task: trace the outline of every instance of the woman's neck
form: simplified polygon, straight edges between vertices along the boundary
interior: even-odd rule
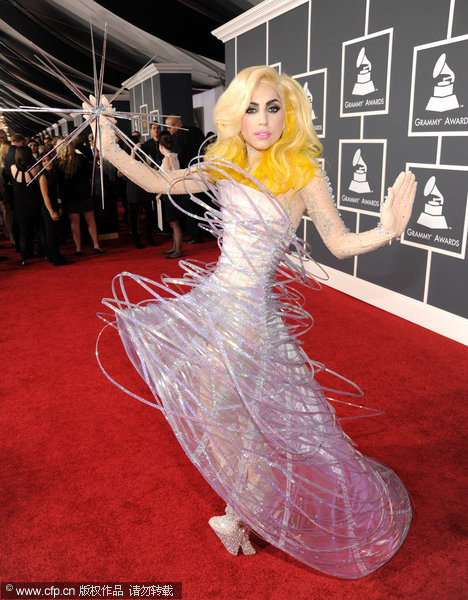
[[[256,149],[247,144],[246,143],[247,161],[246,170],[251,173],[257,168],[261,160],[262,156],[262,151]]]

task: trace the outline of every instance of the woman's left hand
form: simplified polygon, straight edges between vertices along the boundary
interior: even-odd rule
[[[381,226],[383,231],[390,234],[395,238],[400,236],[403,232],[408,222],[411,215],[417,184],[414,174],[410,172],[401,172],[395,181],[392,187],[389,188],[387,198],[382,206],[381,213]]]

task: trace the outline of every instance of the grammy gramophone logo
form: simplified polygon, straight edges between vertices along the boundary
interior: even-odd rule
[[[445,200],[442,194],[436,184],[436,177],[431,175],[426,184],[424,190],[424,196],[426,199],[424,209],[419,216],[417,223],[431,229],[449,229],[445,216],[443,214],[443,209]]]
[[[359,52],[356,61],[357,77],[352,92],[353,95],[364,96],[373,93],[376,89],[372,79],[372,64],[366,55],[366,51],[365,47],[362,47]]]
[[[303,89],[309,101],[311,108],[312,121],[313,120],[317,119],[315,112],[314,113],[313,100],[313,96],[309,88],[308,81],[306,81],[303,86]]]
[[[354,139],[339,140],[337,199],[339,207],[356,212],[363,212],[369,214],[375,214],[379,212],[384,190],[387,139],[358,140]]]
[[[344,117],[371,114],[387,114],[388,110],[393,37],[393,27],[368,35],[344,41],[342,45],[342,60],[340,106],[340,116]]]
[[[349,190],[355,193],[359,194],[363,194],[370,193],[371,191],[369,184],[367,180],[367,165],[362,157],[362,153],[360,148],[358,148],[355,153],[352,160],[353,170],[353,177],[348,187]]]
[[[408,135],[423,136],[441,135],[458,136],[466,136],[468,128],[468,82],[466,66],[466,58],[468,54],[468,34],[462,36],[414,47],[411,87]]]
[[[310,107],[311,120],[318,136],[325,137],[326,118],[327,68],[294,75],[293,77],[303,90],[308,100]]]
[[[411,170],[421,185],[416,194],[413,214],[404,232],[401,240],[403,244],[419,247],[458,258],[465,258],[466,248],[468,241],[467,233],[468,229],[468,167],[453,165],[438,165],[411,163],[407,163],[406,168]]]
[[[447,63],[447,57],[446,53],[442,53],[437,60],[434,67],[432,76],[434,81],[433,93],[426,106],[426,111],[440,112],[444,112],[455,109],[460,107],[456,94],[454,93],[455,73]]]

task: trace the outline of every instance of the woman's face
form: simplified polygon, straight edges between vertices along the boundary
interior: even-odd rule
[[[279,140],[282,134],[283,130],[285,115],[285,111],[278,92],[274,86],[266,82],[261,82],[252,95],[249,106],[241,120],[241,133],[246,143],[253,148],[260,151],[266,150]]]
[[[53,168],[53,164],[50,156],[45,158],[44,158],[41,163],[43,168],[48,171],[51,171]]]

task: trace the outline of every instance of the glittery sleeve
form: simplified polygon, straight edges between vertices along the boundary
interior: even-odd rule
[[[188,177],[188,169],[180,169],[167,172],[155,165],[151,166],[143,162],[136,160],[121,149],[117,143],[114,131],[115,125],[108,120],[101,117],[100,124],[100,133],[101,151],[104,157],[111,162],[114,166],[129,179],[150,193],[167,193],[176,194],[199,193],[207,189],[196,171],[204,168],[199,165],[195,168],[190,170],[192,176]]]
[[[385,245],[400,235],[410,216],[416,185],[414,177],[411,173],[403,173],[399,175],[381,208],[380,221],[377,227],[371,230],[359,233],[351,233],[343,222],[335,206],[333,194],[328,177],[322,172],[316,176],[296,194],[295,202],[299,204],[299,209],[306,210],[322,239],[331,252],[338,258],[344,258],[369,252]]]

